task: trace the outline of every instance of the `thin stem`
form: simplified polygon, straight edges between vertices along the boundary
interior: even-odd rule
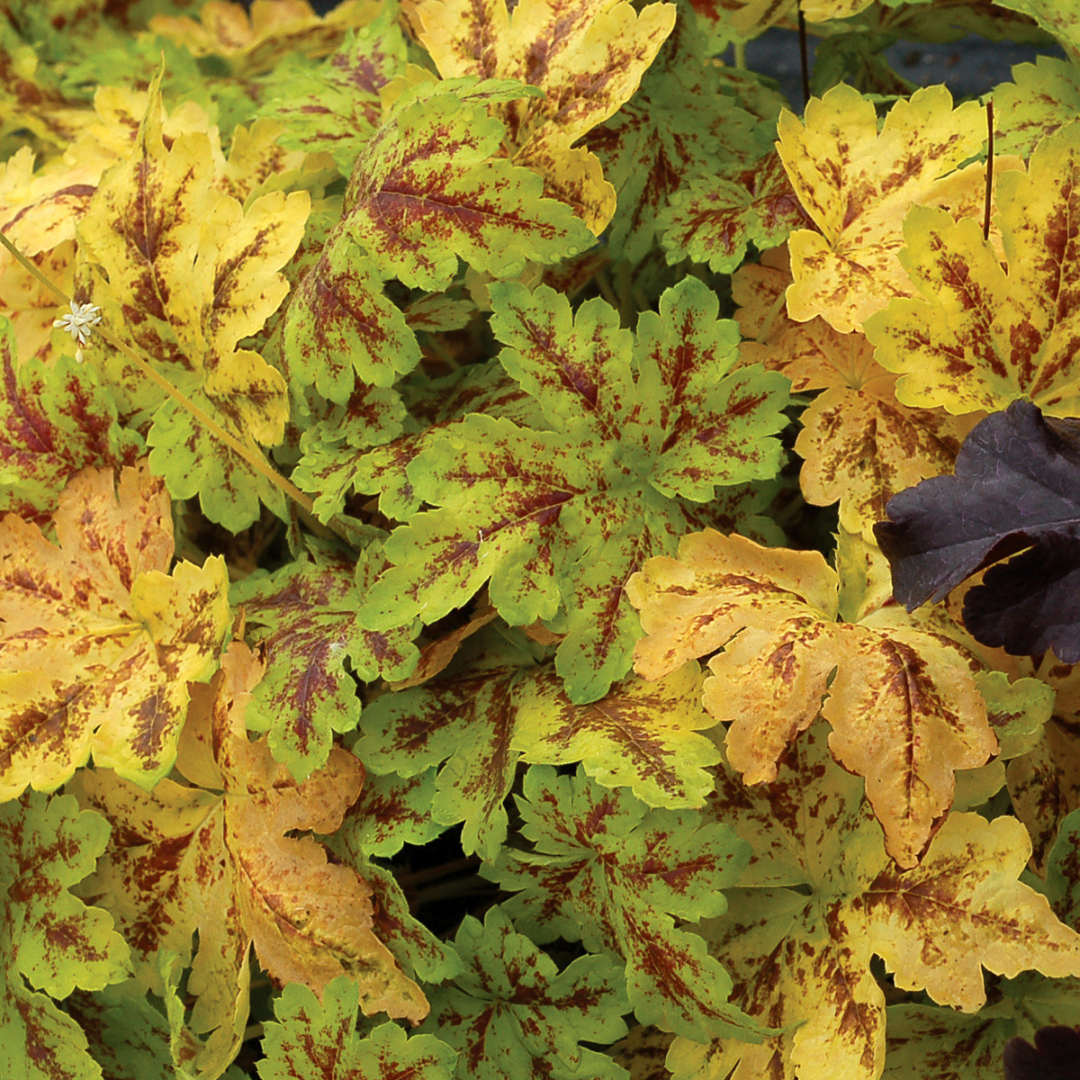
[[[740,70],[746,70],[746,42],[736,42],[734,46],[734,66]]]
[[[94,329],[101,337],[133,362],[143,375],[152,381],[189,413],[213,435],[228,446],[261,475],[309,513],[314,514],[313,500],[288,480],[276,472],[263,457],[254,453],[228,432],[190,399],[176,388],[155,369],[107,328],[100,326]],[[0,242],[26,270],[63,302],[70,305],[72,299],[35,267],[0,230]],[[349,543],[347,534],[335,519],[328,526]]]
[[[988,135],[988,146],[986,172],[985,200],[983,230],[985,240],[989,240],[991,216],[994,156],[994,125],[993,102],[991,98],[986,104]]]
[[[802,84],[804,103],[804,113],[811,95],[810,91],[807,37],[805,19],[801,6],[801,0],[797,5],[797,11],[801,66]]]

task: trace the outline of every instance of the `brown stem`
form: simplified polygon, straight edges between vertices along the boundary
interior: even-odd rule
[[[992,99],[987,102],[988,151],[987,156],[984,217],[983,227],[984,239],[988,240],[990,230],[993,178],[994,150],[994,126],[993,103]]]
[[[804,100],[804,112],[811,96],[810,89],[809,72],[808,49],[805,19],[801,6],[801,0],[798,1],[797,8],[802,84]]]

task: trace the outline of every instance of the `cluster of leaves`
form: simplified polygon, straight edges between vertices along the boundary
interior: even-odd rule
[[[39,0],[0,6],[0,266],[0,873],[3,877],[0,1072],[17,1080],[367,1077],[736,1080],[985,1080],[1051,1066],[1080,1022],[1080,678],[1076,593],[1080,387],[1073,363],[1080,296],[1080,1],[803,0],[802,13],[821,42],[806,108],[786,102],[771,81],[716,56],[800,15],[795,1],[348,0],[321,17],[305,1]],[[935,40],[968,31],[1065,48],[994,89],[996,149],[990,159],[982,104],[904,83],[881,54],[893,40]],[[101,325],[75,357],[51,287],[100,311]]]

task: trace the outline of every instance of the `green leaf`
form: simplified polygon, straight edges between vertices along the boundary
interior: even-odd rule
[[[587,705],[573,704],[550,667],[530,671],[517,696],[516,721],[511,744],[527,763],[559,765],[581,761],[587,775],[606,788],[629,787],[636,797],[651,807],[701,807],[715,783],[706,767],[720,761],[720,751],[712,740],[698,732],[716,723],[702,708],[701,691],[704,676],[697,663],[688,663],[673,673],[652,683],[633,675],[617,685],[601,700]]]
[[[494,329],[510,346],[500,358],[554,430],[532,430],[493,412],[471,414],[426,436],[405,470],[414,498],[439,508],[416,514],[387,541],[385,552],[392,565],[375,584],[360,615],[365,625],[382,630],[417,616],[430,623],[463,604],[486,582],[496,609],[513,626],[555,620],[561,605],[569,614],[556,664],[573,702],[596,700],[629,669],[632,645],[640,633],[636,615],[623,594],[625,582],[651,556],[670,553],[696,513],[681,498],[708,502],[717,487],[773,476],[780,462],[780,444],[772,435],[784,426],[788,379],[755,366],[736,370],[738,332],[732,320],[718,320],[718,298],[697,279],[689,278],[662,296],[659,313],[642,315],[637,342],[616,326],[612,309],[601,300],[586,301],[572,320],[568,300],[544,286],[531,294],[521,285],[493,285]]]
[[[693,920],[725,912],[727,903],[721,888],[735,884],[751,855],[750,848],[724,824],[705,824],[696,812],[650,809],[625,790],[606,791],[583,776],[560,777],[548,766],[534,766],[527,772],[518,806],[525,823],[521,834],[535,845],[530,853],[504,849],[485,875],[518,894],[503,908],[538,943],[555,939],[580,940],[589,952],[615,954],[626,962],[630,1001],[641,1023],[652,1023],[699,1041],[721,1032],[756,1043],[769,1030],[727,1002],[733,983],[719,961],[706,955],[704,941],[683,929],[675,929],[672,917]]]
[[[353,749],[371,772],[379,773],[394,771],[405,778],[416,775],[437,764],[447,763],[438,775],[431,813],[434,820],[448,826],[464,820],[461,844],[466,853],[478,852],[485,858],[494,858],[507,833],[507,816],[502,804],[514,780],[517,757],[509,748],[514,719],[514,696],[532,658],[493,631],[482,631],[466,642],[445,674],[424,686],[381,696],[365,709],[360,722],[364,736]]]
[[[436,290],[448,285],[457,271],[459,257],[478,270],[500,277],[519,276],[528,260],[550,263],[592,247],[595,237],[565,204],[542,197],[543,181],[538,174],[497,156],[506,125],[488,114],[487,103],[528,96],[531,89],[508,80],[479,82],[469,78],[419,84],[400,98],[390,116],[357,157],[346,194],[346,230],[364,246],[381,271],[415,287]]]
[[[1052,134],[1065,124],[1080,117],[1080,72],[1075,65],[1056,57],[1038,55],[1034,63],[1016,64],[1012,69],[1013,81],[999,84],[993,90],[995,113],[995,152],[1001,154],[1018,154],[1027,159],[1044,136]]]
[[[301,67],[287,80],[275,80],[264,104],[255,115],[284,121],[290,130],[277,141],[286,148],[310,152],[329,151],[342,174],[348,177],[359,150],[381,124],[382,109],[379,91],[405,69],[407,52],[405,39],[397,22],[398,12],[396,4],[386,4],[372,23],[347,33],[344,41],[318,68]]]
[[[357,572],[347,559],[330,557],[317,563],[292,562],[272,575],[259,570],[232,588],[231,603],[243,606],[252,629],[246,641],[260,646],[268,669],[254,689],[247,713],[248,729],[270,732],[269,744],[275,759],[287,764],[294,779],[301,781],[326,764],[334,733],[352,731],[360,718],[360,702],[353,679],[345,667],[348,659],[360,679],[403,678],[413,670],[419,655],[407,628],[381,633],[360,629],[355,617],[362,600],[354,578]],[[361,557],[359,570],[370,566],[370,558]]]
[[[535,1075],[539,1070],[556,1080],[583,1076],[619,1080],[626,1075],[610,1058],[581,1047],[580,1042],[611,1043],[627,1031],[622,1015],[628,1009],[621,968],[605,956],[581,956],[559,973],[554,962],[525,936],[515,932],[507,915],[496,906],[488,910],[483,923],[466,915],[454,940],[467,969],[454,979],[454,985],[436,990],[431,997],[432,1010],[421,1030],[435,1031],[459,1052],[457,1076],[462,1080],[501,1080],[505,1077]]]
[[[64,356],[48,368],[35,358],[19,363],[14,332],[8,318],[0,318],[0,376],[3,388],[0,403],[0,512],[13,512],[42,526],[47,525],[70,476],[89,465],[131,466],[143,447],[137,432],[119,427],[116,405],[91,367]]]
[[[356,379],[378,387],[391,387],[401,375],[408,373],[421,359],[420,347],[404,316],[383,292],[383,277],[373,260],[367,256],[341,225],[331,233],[320,260],[304,277],[286,315],[284,345],[290,370],[301,384],[314,386],[323,397],[343,405],[355,394]]]
[[[94,1080],[101,1074],[88,1054],[86,1037],[72,1019],[57,1009],[51,999],[65,999],[77,987],[92,991],[122,980],[130,970],[129,949],[107,913],[78,899],[68,890],[93,872],[97,857],[104,852],[110,831],[105,819],[93,811],[81,811],[73,795],[51,797],[32,791],[21,799],[0,804],[0,886],[6,899],[0,930],[0,943],[6,962],[0,976],[0,1073],[15,1080],[44,1080],[58,1076]]]
[[[278,1022],[267,1021],[263,1041],[264,1058],[257,1064],[260,1080],[307,1080],[316,1074],[343,1080],[351,1075],[369,1080],[388,1080],[405,1075],[421,1080],[451,1080],[455,1051],[434,1035],[408,1035],[393,1022],[384,1023],[363,1037],[356,1030],[359,1008],[358,984],[347,976],[340,976],[327,985],[321,1003],[312,991],[299,983],[288,983],[275,1007]]]

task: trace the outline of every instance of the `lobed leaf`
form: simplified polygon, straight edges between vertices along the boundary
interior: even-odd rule
[[[470,79],[419,85],[399,99],[388,119],[357,156],[346,193],[345,231],[365,248],[381,272],[411,285],[435,291],[448,285],[456,273],[459,256],[476,269],[501,277],[515,277],[524,270],[526,261],[554,262],[592,246],[595,238],[567,206],[542,196],[542,180],[535,173],[497,155],[506,125],[488,113],[486,101],[527,95],[529,88],[508,83],[487,84]]]
[[[852,88],[841,84],[808,104],[803,123],[786,110],[780,117],[778,151],[798,200],[820,231],[796,230],[789,239],[795,283],[788,294],[788,313],[799,322],[820,315],[842,334],[861,327],[864,321],[896,296],[911,296],[911,287],[896,254],[902,243],[901,224],[912,205],[950,205],[957,217],[982,207],[983,165],[971,165],[955,177],[947,176],[982,149],[981,110],[975,101],[953,108],[950,94],[942,85],[923,89],[892,107],[879,133],[873,104]]]
[[[955,476],[932,478],[893,498],[888,505],[889,520],[875,525],[875,533],[892,567],[896,598],[912,610],[928,600],[939,600],[966,578],[1008,556],[1024,552],[1006,564],[993,567],[965,597],[964,623],[979,641],[1018,654],[1040,653],[1051,647],[1067,664],[1080,659],[1080,626],[1075,617],[1078,553],[1074,531],[1080,508],[1080,492],[1076,478],[1080,449],[1072,424],[1044,420],[1035,404],[1018,399],[1004,412],[988,416],[968,436],[957,459]]]
[[[167,493],[143,464],[122,471],[118,488],[111,468],[77,473],[60,497],[53,521],[60,546],[49,543],[37,527],[9,514],[0,523],[4,591],[0,655],[0,790],[11,799],[29,784],[38,790],[52,790],[69,779],[88,758],[149,789],[171,769],[188,701],[188,680],[205,679],[215,669],[228,622],[225,561],[212,557],[202,569],[183,561],[167,576],[173,553],[171,509]]]
[[[953,413],[1002,409],[1023,396],[1056,416],[1080,414],[1080,391],[1071,363],[1080,296],[1071,282],[1080,203],[1080,125],[1071,124],[1043,140],[1032,155],[1028,173],[1005,171],[998,176],[996,220],[1002,232],[1007,268],[972,218],[954,221],[946,212],[925,207],[914,208],[903,226],[906,246],[899,256],[917,293],[916,298],[897,301],[868,321],[866,329],[880,363],[903,376],[896,389],[901,402],[915,406],[942,405]]]

